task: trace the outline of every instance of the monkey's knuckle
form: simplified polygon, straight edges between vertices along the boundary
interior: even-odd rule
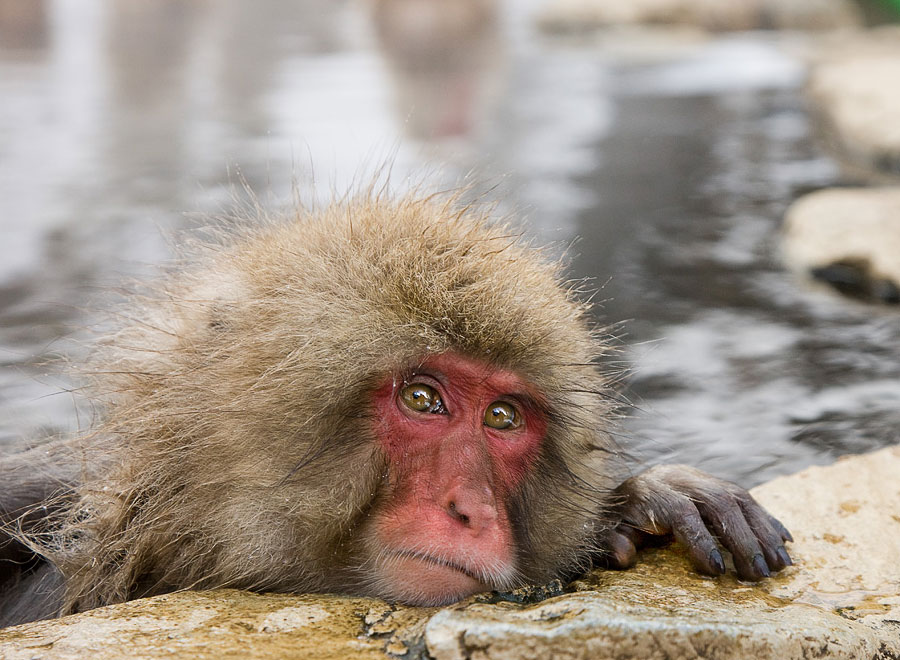
[[[694,469],[687,466],[679,464],[662,464],[648,468],[643,474],[657,483],[664,483],[673,486],[683,480],[686,475],[691,473]]]
[[[720,493],[704,502],[701,507],[705,516],[721,524],[729,525],[733,524],[733,521],[739,518],[743,519],[743,512],[737,500],[726,493]]]
[[[671,498],[668,502],[669,518],[680,525],[693,522],[699,521],[700,517],[697,507],[689,498],[679,495]]]
[[[759,506],[749,491],[733,484],[727,484],[729,493],[733,499],[743,506]]]

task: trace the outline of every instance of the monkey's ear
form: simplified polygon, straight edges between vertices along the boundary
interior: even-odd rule
[[[737,574],[741,579],[755,581],[793,564],[783,544],[793,540],[788,530],[760,506],[745,489],[684,465],[656,466],[625,481],[615,490],[622,500],[619,508],[620,524],[597,541],[609,544],[608,563],[613,567],[630,562],[630,549],[645,545],[654,537],[671,535],[686,547],[696,569],[703,574],[718,575],[725,573],[725,563],[715,540],[731,552]]]

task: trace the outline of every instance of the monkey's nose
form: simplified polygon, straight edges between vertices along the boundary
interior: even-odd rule
[[[497,526],[498,515],[493,495],[488,488],[483,492],[462,486],[451,488],[445,495],[443,506],[448,515],[476,534]]]

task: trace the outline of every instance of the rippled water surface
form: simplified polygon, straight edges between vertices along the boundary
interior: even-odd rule
[[[488,0],[459,0],[474,13],[442,17],[430,33],[401,0],[385,0],[374,14],[367,3],[330,0],[197,3],[191,0],[27,0],[0,16],[0,446],[88,424],[89,410],[77,412],[67,382],[44,363],[60,354],[79,355],[86,333],[106,292],[168,259],[172,233],[194,222],[190,216],[221,212],[248,186],[272,209],[288,204],[293,192],[305,199],[325,199],[389,161],[398,188],[408,176],[452,183],[471,171],[487,187],[497,185],[502,208],[522,211],[538,240],[573,246],[572,276],[593,278],[605,321],[623,321],[623,359],[633,370],[627,395],[637,406],[624,428],[624,439],[644,458],[684,461],[749,484],[844,454],[896,442],[900,416],[900,326],[891,310],[866,307],[808,287],[783,268],[778,255],[780,218],[789,202],[804,191],[841,182],[839,171],[816,140],[800,90],[805,70],[768,34],[733,35],[704,40],[688,34],[619,37],[575,43],[539,36],[533,28],[529,1],[495,6]]]

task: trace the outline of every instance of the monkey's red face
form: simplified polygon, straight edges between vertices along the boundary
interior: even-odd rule
[[[486,589],[509,587],[516,579],[516,551],[507,504],[536,459],[547,426],[537,392],[517,375],[450,352],[427,360],[409,373],[385,383],[375,392],[374,403],[377,416],[376,436],[389,461],[388,494],[373,514],[368,540],[374,571],[373,586],[378,595],[416,604],[443,604]]]

